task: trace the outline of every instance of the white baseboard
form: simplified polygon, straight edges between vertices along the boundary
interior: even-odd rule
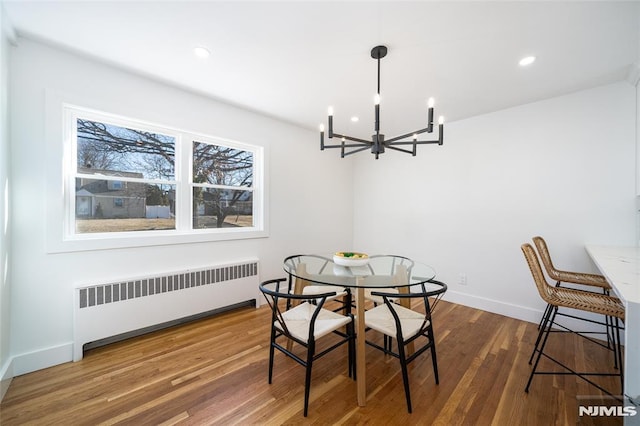
[[[443,300],[485,311],[536,324],[540,322],[544,311],[503,302],[492,299],[467,294],[454,291],[447,291],[444,296]],[[604,330],[604,326],[574,319],[565,317],[558,319],[559,323],[573,330],[594,333],[600,333]],[[603,317],[599,315],[582,312],[578,312],[576,316],[588,318],[598,321],[603,321]],[[601,340],[607,339],[604,334],[595,334],[590,337]],[[622,344],[624,344],[624,333],[621,333]],[[562,309],[558,312],[570,312],[566,309]]]
[[[13,370],[14,376],[25,374],[64,363],[73,361],[73,341],[69,343],[53,347],[46,348],[28,353],[19,355],[13,357]]]
[[[447,301],[482,310],[533,323],[538,323],[542,317],[543,311],[487,298],[448,290],[442,298]]]
[[[4,364],[0,370],[0,403],[5,395],[10,385],[11,381],[14,376],[13,371],[13,358],[9,358],[9,360]]]

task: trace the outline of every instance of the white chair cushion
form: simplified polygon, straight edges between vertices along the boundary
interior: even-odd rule
[[[397,288],[378,288],[374,289],[365,289],[365,298],[374,302],[379,305],[384,303],[382,296],[378,296],[370,295],[372,291],[376,292],[391,293],[397,293],[399,292]],[[394,302],[398,302],[398,298],[389,297],[389,299]]]
[[[392,337],[396,337],[397,334],[395,321],[389,308],[385,303],[365,312],[365,325],[370,328]],[[409,339],[419,332],[423,325],[425,319],[425,315],[414,311],[399,305],[394,305],[394,309],[398,315],[400,322],[404,340]]]
[[[307,343],[309,334],[310,322],[313,314],[318,306],[305,302],[283,313],[282,316],[287,327],[292,336]],[[315,321],[314,338],[317,339],[349,323],[351,318],[325,309],[321,309]],[[275,326],[282,331],[280,324],[276,321]]]
[[[337,294],[334,296],[328,297],[327,300],[330,300],[339,297],[346,296],[346,290],[342,287],[336,286],[314,285],[308,285],[303,288],[302,295],[313,295],[334,292]]]

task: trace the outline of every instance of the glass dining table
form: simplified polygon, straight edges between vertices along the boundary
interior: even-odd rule
[[[357,400],[359,406],[366,406],[365,331],[364,317],[365,307],[365,289],[375,290],[380,289],[397,288],[399,292],[408,292],[411,286],[426,283],[435,277],[435,272],[432,267],[403,256],[393,255],[373,255],[360,261],[345,262],[339,257],[332,255],[296,255],[287,257],[284,261],[284,270],[294,282],[292,284],[295,293],[302,294],[302,289],[307,285],[314,285],[337,286],[351,289],[355,296],[356,310],[356,366]],[[401,304],[409,303],[409,299],[401,299]]]

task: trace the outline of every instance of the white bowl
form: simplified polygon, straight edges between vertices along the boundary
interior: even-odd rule
[[[333,255],[333,259],[334,263],[341,266],[349,266],[347,267],[355,266],[359,266],[366,265],[369,261],[368,255],[364,253],[348,252],[347,253],[354,253],[355,257],[346,257],[341,253],[345,253],[345,252],[339,252]]]

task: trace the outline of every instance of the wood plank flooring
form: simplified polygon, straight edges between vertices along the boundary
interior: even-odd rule
[[[500,425],[623,424],[620,419],[578,417],[578,395],[600,396],[599,391],[573,376],[535,376],[529,395],[524,390],[530,369],[528,360],[536,334],[536,325],[446,302],[440,302],[434,314],[440,384],[435,386],[429,352],[415,360],[409,368],[414,413],[407,414],[399,362],[367,346],[367,407],[358,407],[356,400],[356,383],[347,376],[346,345],[314,363],[308,418],[302,416],[304,368],[277,352],[272,386],[267,383],[270,310],[266,307],[242,309],[92,350],[80,362],[64,364],[15,378],[0,406],[0,422],[3,426],[22,425],[97,425],[130,424],[134,425],[323,424]],[[556,333],[549,338],[549,349],[577,368],[613,366],[612,353],[572,335]],[[619,391],[617,378],[603,378],[599,381],[608,389]],[[553,369],[551,362],[544,362],[543,369]]]

